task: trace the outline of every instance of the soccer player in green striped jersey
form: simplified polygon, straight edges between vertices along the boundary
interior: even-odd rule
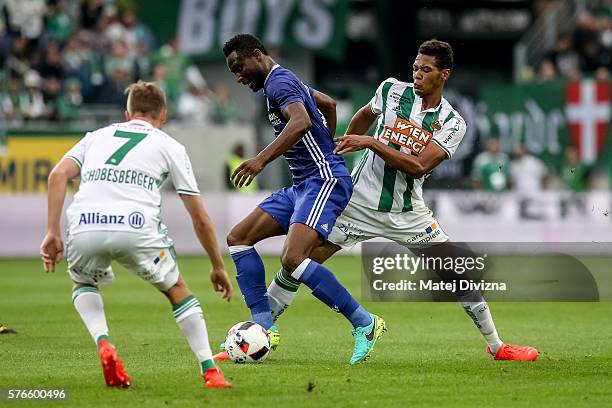
[[[451,159],[466,131],[466,122],[443,96],[443,87],[450,76],[453,64],[453,51],[448,43],[436,40],[430,40],[421,44],[413,66],[413,83],[406,83],[390,77],[381,83],[370,102],[361,108],[353,117],[344,136],[335,139],[338,143],[334,152],[339,154],[364,150],[364,154],[352,172],[354,189],[350,202],[337,221],[325,244],[315,249],[311,257],[322,263],[341,248],[349,248],[359,242],[378,237],[386,238],[408,247],[418,247],[426,255],[445,247],[449,239],[423,200],[423,184],[425,179],[443,160]],[[479,291],[465,291],[457,294],[458,299],[487,342],[487,352],[497,360],[535,360],[539,354],[535,348],[504,344],[498,336],[488,305]],[[299,283],[281,269],[268,289],[268,296],[274,320],[287,308],[295,296]],[[376,125],[373,136],[366,134],[375,121]]]

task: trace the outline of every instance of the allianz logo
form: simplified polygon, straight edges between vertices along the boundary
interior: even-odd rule
[[[120,224],[125,225],[126,223],[134,229],[138,229],[142,228],[145,222],[145,218],[143,214],[137,211],[134,211],[127,216],[114,214],[104,214],[97,212],[80,213],[79,225],[104,224],[113,224],[115,225]]]

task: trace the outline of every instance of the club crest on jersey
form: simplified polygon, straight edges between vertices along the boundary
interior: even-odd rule
[[[417,155],[420,154],[430,141],[432,137],[431,133],[427,131],[407,120],[401,118],[397,118],[393,127],[385,126],[380,138],[388,141],[389,142],[404,147]]]
[[[431,129],[435,132],[436,131],[438,131],[442,129],[442,126],[439,120],[435,120],[431,125]]]
[[[80,213],[79,225],[100,224],[125,224],[124,220],[126,216],[122,215],[101,214],[97,212],[91,212],[87,213]]]

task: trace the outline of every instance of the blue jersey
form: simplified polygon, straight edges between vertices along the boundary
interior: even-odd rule
[[[302,103],[308,113],[312,126],[305,136],[287,151],[284,155],[292,172],[294,186],[311,177],[318,177],[326,179],[350,175],[343,159],[338,155],[333,154],[335,143],[322,114],[318,109],[314,97],[313,90],[301,82],[293,72],[279,65],[275,65],[270,72],[264,83],[264,94],[267,100],[268,116],[277,138],[288,123],[281,112],[290,104],[296,102]]]

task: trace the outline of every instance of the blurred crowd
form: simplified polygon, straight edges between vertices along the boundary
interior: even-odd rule
[[[559,169],[555,169],[536,156],[529,153],[526,145],[519,145],[512,156],[503,152],[498,139],[488,139],[486,149],[475,157],[472,168],[472,185],[474,189],[492,192],[500,192],[512,190],[519,193],[530,194],[539,192],[548,189],[562,189],[578,193],[586,191],[597,187],[596,175],[591,167],[584,164],[581,160],[578,150],[572,146],[568,146],[565,150],[563,160]]]
[[[573,31],[562,32],[557,38],[553,48],[547,52],[540,64],[538,72],[539,81],[547,81],[557,79],[577,79],[584,76],[594,77],[599,80],[609,80],[612,69],[612,0],[598,0],[590,10],[585,10],[579,15]]]
[[[133,2],[105,0],[0,0],[0,112],[10,122],[37,120],[68,120],[77,118],[79,108],[86,104],[100,104],[121,107],[125,104],[124,91],[128,84],[139,79],[156,81],[165,89],[172,114],[194,122],[226,123],[240,117],[226,87],[222,85],[211,90],[203,76],[187,55],[181,54],[177,40],[158,46],[151,30],[139,20]]]
[[[24,122],[43,120],[50,121],[68,121],[80,118],[85,107],[110,106],[122,111],[125,103],[124,89],[138,79],[155,81],[166,91],[171,115],[193,124],[225,124],[246,119],[224,84],[209,85],[200,70],[189,57],[181,52],[178,40],[174,39],[165,44],[158,44],[150,28],[138,19],[134,0],[0,0],[0,122],[4,118],[13,129]],[[490,140],[485,151],[475,157],[471,174],[472,188],[494,191],[516,190],[526,192],[563,188],[578,192],[591,188],[592,169],[582,165],[576,149],[568,148],[562,169],[553,170],[540,159],[528,153],[523,145],[511,156],[504,154],[496,140]],[[586,75],[608,80],[612,69],[612,0],[599,0],[596,7],[579,15],[575,30],[560,35],[553,49],[548,52],[540,67],[540,79],[576,78]],[[231,168],[244,159],[236,148],[228,160],[227,167]]]

